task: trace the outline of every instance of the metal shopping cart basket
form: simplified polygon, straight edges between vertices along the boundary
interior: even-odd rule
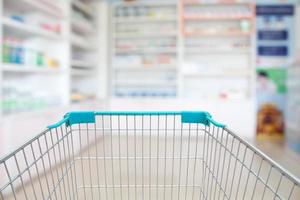
[[[64,199],[141,200],[160,199],[164,200],[235,199],[277,199],[300,200],[300,184],[298,180],[260,151],[252,146],[221,124],[214,121],[209,113],[203,112],[69,112],[62,121],[50,126],[44,131],[7,156],[0,160],[0,199],[29,199]]]

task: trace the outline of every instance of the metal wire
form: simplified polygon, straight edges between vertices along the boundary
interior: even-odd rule
[[[0,160],[0,200],[12,199],[29,200],[51,199],[55,200],[72,199],[126,200],[137,199],[145,200],[160,199],[196,200],[201,199],[279,199],[296,200],[300,199],[300,185],[298,179],[293,176],[260,151],[246,142],[227,128],[222,128],[211,125],[181,123],[181,115],[153,115],[98,115],[95,124],[80,124],[69,127],[64,124],[57,128],[45,131],[32,139],[10,154]]]

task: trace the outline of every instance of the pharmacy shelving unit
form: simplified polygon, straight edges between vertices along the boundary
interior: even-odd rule
[[[300,123],[300,78],[299,80],[300,74],[300,60],[297,60],[297,61],[287,68],[287,92],[286,117],[285,121],[286,125],[287,140],[290,145],[294,148],[298,148],[299,151],[299,149],[300,133],[299,135]]]
[[[287,68],[287,96],[286,105],[285,128],[286,128],[285,132],[287,136],[286,140],[290,146],[298,152],[300,152],[300,131],[299,133],[300,127],[300,78],[299,80],[300,74],[300,38],[296,36],[295,47],[295,54],[293,63]],[[296,5],[296,24],[300,24],[300,0]],[[296,25],[295,35],[300,35],[300,27]]]
[[[255,40],[254,36],[255,22],[255,5],[249,1],[242,0],[232,1],[215,1],[193,0],[181,0],[180,2],[182,41],[182,74],[183,84],[181,90],[182,97],[196,97],[211,99],[246,99],[253,96],[254,92],[255,57]]]
[[[162,97],[173,97],[178,95],[178,57],[179,25],[178,4],[174,1],[142,1],[140,2],[114,3],[112,7],[111,25],[112,35],[112,40],[111,44],[112,50],[111,55],[112,59],[111,84],[111,95],[115,97],[141,97],[145,98]]]
[[[0,34],[2,40],[1,53],[0,83],[1,116],[6,116],[14,114],[36,111],[41,111],[50,110],[54,107],[63,107],[68,106],[74,101],[79,102],[90,101],[92,97],[101,98],[105,98],[106,92],[106,86],[105,81],[107,62],[107,55],[106,51],[107,45],[107,31],[108,2],[95,2],[79,0],[70,1],[60,0],[1,0],[1,25]],[[92,7],[96,10],[100,12],[94,12]]]
[[[92,99],[96,98],[96,94],[97,84],[95,84],[97,80],[97,74],[98,63],[96,59],[98,58],[97,53],[97,38],[98,30],[96,27],[96,13],[93,8],[90,2],[86,1],[76,0],[72,0],[70,7],[71,13],[70,18],[70,28],[71,38],[70,47],[71,53],[70,57],[71,63],[71,102],[78,102]]]
[[[68,21],[67,17],[68,11],[68,6],[66,1],[58,0],[53,1],[45,0],[1,0],[1,22],[0,35],[2,43],[1,48],[1,65],[0,69],[1,75],[0,81],[1,91],[0,97],[1,103],[1,117],[21,112],[45,109],[55,106],[63,106],[69,104],[69,94],[68,90],[69,84],[68,77],[69,60],[64,58],[69,57],[68,32]],[[42,49],[40,47],[48,47]]]

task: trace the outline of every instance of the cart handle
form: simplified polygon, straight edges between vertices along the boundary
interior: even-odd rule
[[[66,114],[62,120],[54,124],[48,126],[47,128],[49,129],[53,129],[65,124],[68,126],[70,126],[74,124],[87,123],[95,123],[96,119],[95,121],[96,116],[102,115],[102,116],[106,115],[111,116],[115,115],[124,116],[135,116],[140,115],[138,116],[149,115],[181,115],[181,122],[184,123],[200,123],[205,125],[208,126],[212,124],[220,128],[224,128],[227,126],[212,119],[212,118],[211,114],[207,112],[201,111],[157,111],[159,112],[151,111],[144,112],[134,111],[105,111],[101,112],[89,111],[77,111],[75,112],[70,112]]]

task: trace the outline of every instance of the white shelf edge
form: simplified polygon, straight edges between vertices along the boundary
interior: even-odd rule
[[[2,69],[4,72],[27,73],[59,73],[63,71],[59,68],[53,68],[41,66],[33,66],[13,64],[6,63],[2,63]]]
[[[142,65],[130,66],[115,66],[114,69],[117,70],[143,70],[147,71],[152,70],[177,70],[176,64],[172,65],[163,65],[157,64],[159,65],[146,66]]]
[[[90,76],[94,76],[93,70],[80,69],[76,68],[77,69],[72,68],[71,70],[71,74],[72,76],[85,77]]]
[[[219,5],[217,4],[222,5],[236,5],[234,4],[243,5],[251,5],[254,3],[243,1],[231,1],[233,2],[227,1],[229,2],[223,1],[214,1],[216,2],[212,1],[211,2],[207,1],[199,1],[201,0],[195,1],[195,0],[193,1],[186,1],[184,4],[184,6],[204,6]]]
[[[133,23],[150,22],[148,23],[157,22],[177,22],[178,18],[176,16],[172,17],[171,16],[169,17],[115,17],[114,19],[114,23]],[[118,19],[119,18],[121,19]]]
[[[113,2],[113,5],[116,7],[120,7],[137,6],[153,6],[157,7],[161,6],[165,7],[166,6],[175,6],[177,5],[175,1],[171,2],[173,1],[167,1],[161,0],[159,1],[147,1],[131,2]]]
[[[172,47],[174,48],[169,47],[171,48],[146,48],[130,49],[114,49],[114,52],[118,54],[133,53],[172,53],[176,54],[177,52],[177,47]]]
[[[115,33],[114,37],[117,38],[137,38],[154,37],[177,37],[178,35],[178,33],[174,31],[175,32],[164,32],[166,33],[160,32],[162,33],[158,32],[152,32],[154,33],[149,32],[149,33],[146,32],[142,33],[144,32],[138,33],[140,32],[134,33]]]
[[[59,40],[64,38],[58,34],[50,32],[51,31],[44,30],[41,28],[35,27],[22,22],[19,22],[9,18],[5,17],[3,17],[2,20],[2,24],[7,27],[11,28],[16,29],[20,32],[25,35],[28,34],[28,36],[32,36],[32,34],[41,36],[52,39]]]
[[[94,30],[93,29],[92,26],[90,26],[83,22],[79,20],[75,21],[75,19],[72,19],[71,22],[72,28],[76,29],[74,30],[79,30],[79,32],[90,33]]]
[[[142,86],[140,85],[149,86],[175,86],[177,85],[175,79],[173,82],[175,83],[171,83],[171,81],[167,82],[168,81],[155,81],[157,80],[149,81],[131,81],[115,80],[114,83],[114,85],[118,85],[118,86],[122,85],[129,86]]]
[[[197,72],[193,73],[189,72],[185,72],[182,74],[186,77],[251,77],[253,75],[250,70],[244,70],[246,71],[240,70],[240,72],[236,72],[226,71],[216,73],[214,72],[206,73],[208,72]]]
[[[97,64],[93,63],[90,63],[86,61],[74,59],[71,61],[71,65],[74,66],[86,68],[90,69],[91,68],[95,68],[93,67]]]
[[[228,48],[224,49],[218,48],[210,48],[204,49],[206,48],[189,47],[185,47],[185,51],[184,49],[185,54],[224,54],[246,54],[251,52],[252,51],[248,48]]]
[[[198,15],[188,14],[184,16],[183,15],[184,20],[189,21],[231,21],[250,20],[254,19],[254,16],[249,14],[249,15],[231,16],[216,15],[212,16]]]
[[[58,4],[53,3],[52,4],[50,0],[47,1],[47,4],[51,4],[52,7],[56,7],[56,8],[61,10],[61,12],[60,14],[50,8],[46,5],[43,4],[42,1],[34,0],[14,0],[18,2],[20,2],[19,1],[24,3],[25,4],[26,4],[32,8],[36,9],[37,10],[41,11],[46,14],[57,19],[62,19],[66,17],[62,10],[62,8],[57,5]],[[12,0],[8,0],[10,1]]]
[[[87,50],[95,50],[96,48],[95,49],[94,44],[89,44],[89,42],[85,40],[82,36],[78,36],[73,33],[71,36],[70,42],[71,46],[76,47]]]
[[[94,15],[92,9],[88,6],[83,3],[79,0],[73,0],[71,1],[74,6],[75,6],[80,10],[86,14],[93,17]]]

